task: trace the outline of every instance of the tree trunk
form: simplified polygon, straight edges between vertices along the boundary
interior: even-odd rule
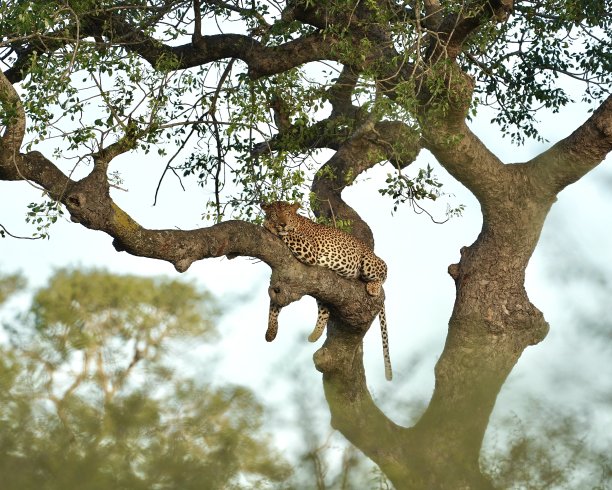
[[[435,389],[428,408],[415,426],[409,429],[396,426],[377,410],[366,388],[362,360],[361,337],[352,333],[337,320],[330,323],[326,344],[315,354],[315,362],[324,375],[324,387],[332,414],[332,424],[379,465],[398,489],[467,488],[491,488],[491,484],[482,474],[479,467],[479,455],[485,431],[499,391],[524,349],[542,340],[549,329],[541,313],[529,300],[524,288],[524,271],[536,243],[551,204],[549,200],[541,202],[500,203],[500,212],[488,212],[478,239],[471,246],[462,248],[460,263],[449,266],[449,272],[455,281],[457,294],[445,347],[435,369]]]

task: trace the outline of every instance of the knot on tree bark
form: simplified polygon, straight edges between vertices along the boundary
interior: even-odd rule
[[[272,302],[279,306],[283,307],[288,305],[293,302],[299,300],[303,295],[295,292],[284,284],[279,282],[271,282],[268,291],[269,296]]]
[[[86,218],[86,211],[87,199],[85,194],[80,192],[75,192],[75,193],[68,195],[65,201],[65,204],[70,214],[71,221],[76,223],[80,223],[87,227],[91,227],[91,221]]]
[[[456,281],[459,279],[461,263],[455,263],[448,266],[448,274]],[[470,250],[470,248],[466,246],[462,246],[460,249],[461,260],[465,260]]]
[[[126,251],[126,249],[122,242],[119,239],[115,238],[112,242],[113,247],[114,247],[117,252],[122,252]]]
[[[79,209],[83,207],[87,201],[85,195],[81,193],[76,193],[72,195],[71,195],[66,199],[66,203],[69,208],[72,208]]]
[[[334,357],[330,351],[327,347],[324,346],[319,349],[313,354],[313,361],[317,370],[322,373],[325,374],[337,369],[337,362],[334,361]]]
[[[98,165],[88,176],[77,182],[71,183],[64,193],[64,197],[60,196],[60,200],[66,205],[71,217],[71,221],[79,223],[91,229],[105,229],[108,218],[109,210],[112,205],[112,201],[110,197],[108,183],[105,172]]]
[[[458,279],[459,275],[459,265],[460,264],[457,263],[449,265],[448,269],[448,273],[455,281]]]
[[[519,304],[515,305],[514,315],[522,325],[524,334],[526,337],[525,341],[527,345],[535,345],[542,341],[548,334],[550,327],[548,323],[545,319],[543,313],[528,300],[523,305]]]
[[[193,260],[185,258],[183,259],[178,260],[173,264],[176,271],[180,273],[187,271],[193,262]]]

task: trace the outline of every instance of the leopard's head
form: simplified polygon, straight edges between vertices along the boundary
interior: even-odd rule
[[[299,203],[290,203],[282,201],[279,201],[261,205],[261,206],[265,213],[266,217],[264,222],[264,226],[276,235],[282,236],[296,229],[298,221],[297,211],[300,207]]]

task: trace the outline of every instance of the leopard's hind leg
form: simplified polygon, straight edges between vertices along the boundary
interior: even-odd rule
[[[318,340],[322,334],[327,324],[330,314],[329,310],[321,301],[317,300],[318,311],[317,316],[317,321],[314,329],[307,339],[311,342],[314,342]]]
[[[384,261],[375,255],[364,257],[361,266],[360,277],[366,281],[366,290],[370,295],[375,297],[379,295],[381,291],[382,285],[386,279],[387,275],[387,267]]]

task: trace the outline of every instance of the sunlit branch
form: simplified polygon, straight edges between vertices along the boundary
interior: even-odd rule
[[[16,155],[19,151],[24,139],[26,127],[26,115],[20,98],[11,82],[7,78],[4,73],[0,72],[0,104],[3,110],[3,120],[0,122],[5,126],[5,130],[0,140],[0,150],[4,153]]]

